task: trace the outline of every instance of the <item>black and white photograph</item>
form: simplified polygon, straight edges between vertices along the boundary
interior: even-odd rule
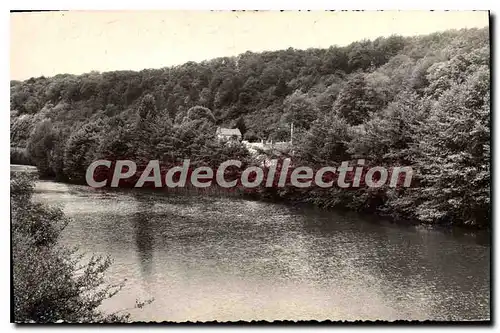
[[[242,10],[55,10],[10,12],[10,322],[18,324],[86,323],[329,322],[460,322],[491,323],[492,192],[491,173],[491,13],[487,10],[412,11]]]

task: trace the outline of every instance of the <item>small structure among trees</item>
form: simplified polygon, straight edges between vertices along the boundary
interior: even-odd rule
[[[218,140],[225,141],[234,140],[241,141],[242,137],[242,135],[239,129],[238,128],[232,129],[227,128],[217,127],[216,134]]]

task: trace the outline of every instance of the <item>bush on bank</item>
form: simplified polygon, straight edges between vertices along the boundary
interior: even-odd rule
[[[11,173],[11,210],[13,299],[14,321],[20,323],[34,322],[38,323],[65,322],[122,322],[128,320],[130,314],[124,313],[107,314],[98,309],[104,300],[114,296],[121,289],[123,284],[111,285],[104,283],[104,275],[111,263],[111,259],[95,256],[87,261],[82,261],[82,257],[77,254],[77,249],[69,249],[59,244],[58,240],[68,220],[60,209],[33,202],[34,176],[26,173]],[[144,303],[138,303],[141,307]]]

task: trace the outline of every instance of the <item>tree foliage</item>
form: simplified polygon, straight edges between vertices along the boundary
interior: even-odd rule
[[[143,161],[154,158],[175,164],[187,157],[203,166],[218,160],[217,154],[230,149],[216,141],[215,132],[216,126],[237,128],[250,140],[290,141],[290,124],[294,124],[294,153],[301,163],[322,163],[352,158],[366,159],[368,164],[412,166],[417,172],[413,188],[403,190],[381,189],[369,192],[356,191],[305,193],[301,200],[312,201],[326,206],[335,205],[362,210],[367,208],[396,216],[431,222],[488,225],[489,203],[489,139],[489,30],[485,28],[442,32],[416,37],[393,36],[355,42],[343,47],[301,50],[291,49],[259,53],[247,52],[234,57],[224,57],[196,63],[192,62],[169,68],[72,75],[67,74],[11,82],[11,147],[26,149],[28,159],[34,162],[42,173],[72,180],[80,179],[92,159],[104,157],[128,157]]]

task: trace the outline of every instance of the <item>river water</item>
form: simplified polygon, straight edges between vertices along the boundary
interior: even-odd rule
[[[136,299],[144,300],[154,297],[153,304],[130,311],[132,320],[145,321],[327,320],[395,320],[399,319],[466,320],[489,319],[490,247],[487,236],[475,233],[433,230],[423,227],[395,225],[382,220],[358,215],[238,199],[195,196],[177,196],[139,191],[97,190],[88,187],[41,181],[36,186],[35,200],[60,206],[72,220],[64,232],[62,242],[80,249],[88,255],[94,254],[109,255],[115,261],[107,273],[107,280],[112,284],[127,279],[123,291],[103,304],[104,311],[112,312],[134,307]]]

